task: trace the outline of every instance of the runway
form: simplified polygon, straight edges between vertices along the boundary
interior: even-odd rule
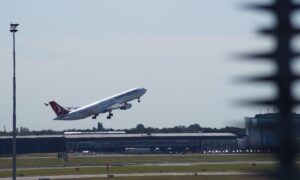
[[[170,173],[137,173],[119,174],[115,174],[112,176],[117,177],[144,177],[148,176],[152,177],[157,176],[214,176],[212,175],[218,176],[237,175],[263,175],[262,173],[254,172],[245,172],[229,171],[223,172],[196,172],[192,173],[190,172]],[[22,177],[18,177],[18,180],[29,180],[48,179],[75,179],[94,178],[99,178],[103,177],[103,178],[107,177],[107,174],[101,174],[97,175],[68,175],[48,176],[40,176]],[[2,178],[2,180],[11,180],[11,176],[10,178]]]

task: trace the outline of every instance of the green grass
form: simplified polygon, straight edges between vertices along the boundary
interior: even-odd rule
[[[247,171],[255,172],[270,171],[276,169],[276,164],[258,164],[254,166],[251,164],[209,164],[205,165],[183,166],[130,166],[110,167],[110,174],[127,173],[150,173],[173,172],[211,172],[226,171],[230,171],[249,172]],[[91,167],[77,168],[73,168],[38,169],[30,170],[18,170],[17,173],[18,175],[27,176],[35,176],[56,175],[93,174],[106,174],[106,167]],[[0,171],[0,177],[11,177],[11,171]]]
[[[179,162],[204,162],[237,161],[269,161],[276,160],[273,154],[253,154],[231,155],[213,155],[209,154],[209,155],[198,154],[194,155],[166,155],[152,156],[142,155],[130,156],[106,156],[84,157],[70,157],[68,163],[62,160],[55,157],[39,158],[17,158],[17,167],[21,168],[28,167],[56,167],[69,166],[100,165],[104,165],[108,160],[113,164],[136,163],[149,163],[172,162],[174,163]],[[0,158],[0,169],[8,168],[12,167],[11,163],[11,159]]]
[[[114,177],[113,180],[183,180],[181,179],[188,180],[200,180],[198,179],[205,180],[267,180],[271,179],[271,178],[260,176],[254,176],[250,175],[245,176],[239,175],[229,175],[227,176],[163,176],[145,177]],[[107,180],[109,178],[85,178],[83,179],[77,179],[80,180],[102,180],[106,179]]]

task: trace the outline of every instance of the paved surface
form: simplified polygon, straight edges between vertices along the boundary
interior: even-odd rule
[[[126,157],[130,156],[134,157],[141,156],[167,156],[169,155],[167,154],[125,154],[90,154],[84,155],[79,153],[77,154],[68,153],[69,157],[108,157],[113,156]],[[254,153],[235,153],[221,154],[223,153],[217,154],[212,153],[202,154],[198,153],[200,154],[194,153],[196,154],[170,154],[169,156],[246,156],[253,155],[258,156],[271,155],[273,154],[264,153],[260,154]],[[47,156],[39,156],[31,155],[33,156],[27,155],[17,155],[17,158],[20,159],[26,159],[45,158],[57,158],[57,154],[50,154]],[[0,157],[0,159],[12,159],[12,157]]]
[[[275,164],[279,162],[275,161],[251,161],[230,161],[208,162],[179,162],[174,163],[170,162],[154,163],[133,163],[115,164],[110,165],[112,166],[190,166],[199,165],[222,164]],[[225,172],[198,172],[194,173],[190,172],[168,173],[139,173],[117,174],[113,175],[116,177],[131,177],[138,176],[136,177],[151,176],[180,176],[195,175],[199,176],[210,175],[218,175],[222,176],[229,175],[261,175],[256,172],[246,172],[228,171]],[[20,177],[16,178],[19,180],[23,180],[54,179],[81,179],[99,177],[107,177],[107,174],[100,174],[98,175],[70,175],[48,176],[44,176]],[[59,167],[61,166],[53,167],[36,167],[22,168],[18,168],[18,170],[34,170],[53,169],[74,168],[101,167],[107,167],[102,165],[92,165],[90,166],[75,166]],[[0,172],[11,171],[11,167],[7,169],[0,169]],[[40,157],[23,157],[19,159],[36,158],[42,158]],[[11,180],[11,176],[10,178],[1,178],[1,180]],[[137,156],[135,155],[119,155],[122,156]],[[233,154],[236,155],[245,155],[243,154]],[[48,156],[43,158],[49,158]],[[0,158],[0,159],[7,159],[5,158]],[[144,156],[149,156],[148,154]],[[94,155],[90,157],[95,157]],[[57,157],[52,157],[55,158]],[[6,158],[9,159],[11,158]]]
[[[173,173],[139,173],[119,174],[114,174],[114,177],[141,177],[152,176],[150,177],[157,176],[206,176],[217,175],[221,176],[232,175],[262,175],[261,173],[251,172],[243,172],[231,171],[228,171],[224,172],[197,172],[193,173],[189,172]],[[90,178],[107,177],[107,175],[105,174],[100,174],[98,175],[69,175],[49,176],[44,176],[36,177],[38,176],[26,177],[19,177],[16,179],[21,180],[30,180],[49,179],[79,179]],[[3,178],[0,180],[11,180],[11,178]]]
[[[174,163],[170,163],[166,162],[162,163],[132,163],[116,164],[112,164],[111,167],[124,166],[187,166],[202,165],[221,164],[227,165],[230,164],[276,164],[279,162],[275,161],[224,161],[222,162],[190,162]],[[45,167],[31,167],[21,168],[17,168],[17,170],[35,170],[52,169],[56,169],[79,168],[98,167],[107,167],[104,165],[89,165],[85,166],[65,166]],[[9,171],[11,170],[11,168],[8,168],[4,169],[0,169],[0,172]]]

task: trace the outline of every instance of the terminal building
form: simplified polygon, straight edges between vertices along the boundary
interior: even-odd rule
[[[245,140],[246,148],[249,149],[273,149],[277,147],[279,143],[279,140],[276,129],[275,124],[279,119],[279,114],[277,113],[268,113],[264,114],[258,114],[253,117],[245,117],[245,125],[246,135]],[[295,123],[300,121],[300,114],[297,114],[293,113],[292,117]],[[296,130],[296,136],[300,138],[300,132],[299,130],[300,129]]]
[[[44,153],[67,152],[81,152],[85,151],[103,153],[125,153],[127,149],[146,149],[150,152],[157,152],[157,150],[162,153],[168,153],[175,152],[179,153],[188,150],[192,152],[214,151],[217,150],[221,151],[224,150],[231,151],[237,149],[237,136],[231,133],[171,133],[149,134],[96,134],[98,133],[80,134],[76,133],[74,134],[54,135],[32,136],[17,136],[17,153],[21,154],[26,153]],[[0,154],[12,154],[12,136],[0,136]]]

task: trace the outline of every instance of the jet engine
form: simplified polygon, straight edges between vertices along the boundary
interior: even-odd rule
[[[128,104],[130,103],[126,104],[119,109],[124,110],[126,110],[131,108],[132,106],[132,104]]]

